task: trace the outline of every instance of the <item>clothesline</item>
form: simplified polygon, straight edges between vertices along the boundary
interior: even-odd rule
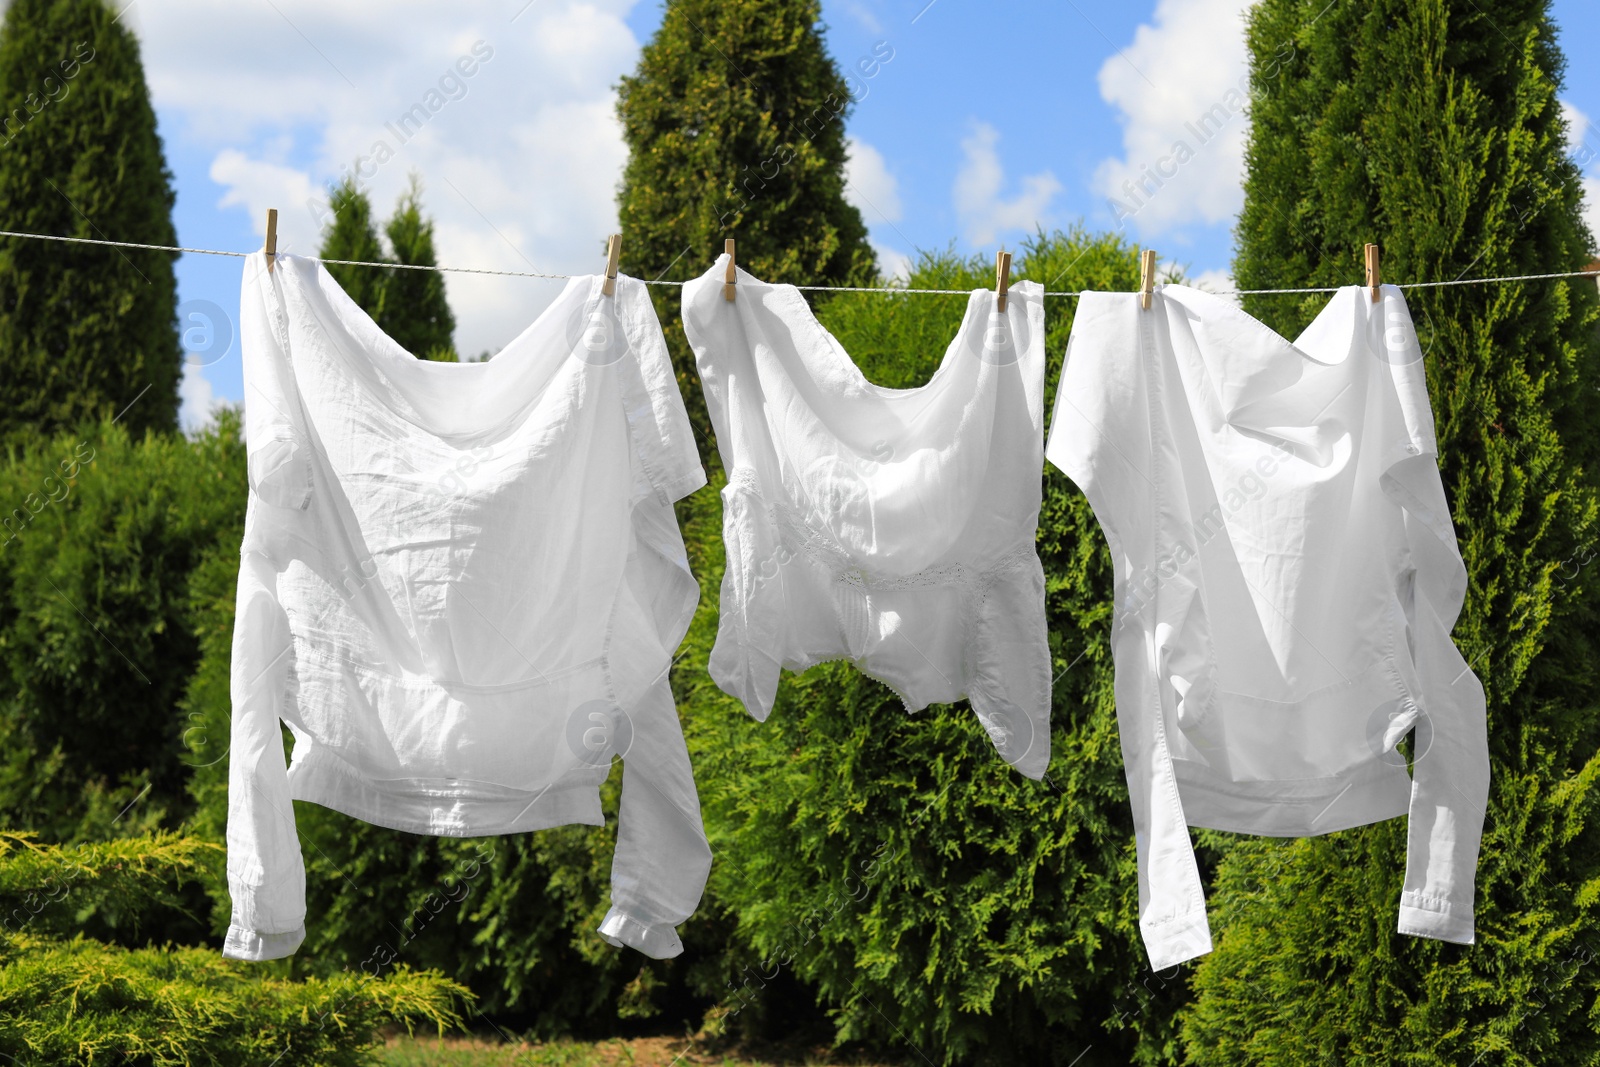
[[[112,247],[245,258],[253,253],[37,234],[0,229],[0,236]],[[575,275],[476,268],[468,268],[305,257],[325,264],[381,267],[455,273],[567,280]],[[1529,275],[1490,277],[1396,284],[1396,288],[1405,289],[1529,281],[1581,277],[1600,278],[1599,269]],[[793,288],[806,291],[933,295],[970,295],[970,290],[893,287],[868,287],[800,285]],[[1304,288],[1263,289],[1217,291],[1212,294],[1221,296],[1335,293],[1341,287],[1308,287]],[[684,281],[646,280],[643,285],[682,286]],[[1046,297],[1079,297],[1078,291],[1047,292]]]

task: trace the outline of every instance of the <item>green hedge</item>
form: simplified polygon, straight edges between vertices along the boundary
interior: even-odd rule
[[[411,1031],[421,1023],[442,1030],[459,1025],[467,990],[435,973],[417,973],[402,967],[379,979],[360,971],[321,980],[293,982],[262,968],[223,959],[214,948],[149,948],[129,950],[67,933],[88,910],[109,908],[136,915],[177,902],[176,887],[186,881],[221,882],[221,848],[174,834],[73,847],[42,845],[30,834],[0,832],[0,905],[6,909],[0,925],[0,1058],[34,1067],[89,1067],[139,1064],[145,1067],[246,1067],[350,1067],[373,1063],[379,1027],[399,1023]]]
[[[152,1067],[352,1067],[377,1063],[378,1028],[395,1022],[449,1029],[461,1023],[456,1004],[466,990],[435,973],[418,973],[402,967],[380,980],[357,974],[297,982],[253,975],[208,948],[121,949],[86,939],[58,941],[27,936],[0,935],[0,1054],[34,1067],[94,1067],[135,1063]]]
[[[67,841],[110,837],[175,823],[188,813],[185,723],[175,712],[200,658],[189,583],[205,567],[235,570],[245,502],[245,458],[236,418],[226,414],[217,426],[191,439],[172,434],[132,438],[120,424],[100,423],[14,447],[0,462],[0,766],[0,808],[9,823]]]

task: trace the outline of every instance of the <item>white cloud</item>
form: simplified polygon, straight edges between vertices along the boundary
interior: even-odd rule
[[[1581,184],[1583,192],[1583,217],[1593,237],[1600,242],[1600,156],[1585,142],[1595,127],[1589,116],[1565,99],[1559,102],[1568,128],[1568,150],[1583,173]]]
[[[1123,126],[1123,157],[1103,160],[1092,179],[1095,190],[1108,199],[1108,211],[1120,224],[1131,222],[1142,236],[1153,236],[1190,223],[1215,223],[1231,219],[1242,206],[1248,80],[1243,15],[1252,0],[1159,0],[1151,23],[1139,26],[1129,47],[1104,62],[1098,76],[1101,97],[1119,111]]]
[[[879,35],[883,30],[882,24],[872,12],[862,4],[853,0],[848,0],[842,5],[866,32]]]
[[[307,203],[365,156],[362,178],[379,218],[386,218],[414,170],[423,178],[425,211],[436,221],[436,248],[441,264],[558,273],[581,273],[601,269],[604,236],[616,229],[615,191],[627,154],[614,113],[614,85],[636,63],[639,47],[624,19],[637,0],[543,0],[529,7],[485,0],[440,5],[426,0],[391,0],[378,18],[365,0],[275,0],[274,4],[218,5],[211,0],[167,0],[135,8],[152,94],[165,120],[175,117],[183,138],[212,148],[211,177],[223,190],[218,207],[247,211],[257,234],[263,233],[266,207],[279,207],[280,250],[308,253],[318,247],[324,215]],[[461,352],[495,350],[521,331],[559,289],[559,282],[446,274]]]
[[[186,362],[183,366],[183,374],[179,386],[180,405],[179,418],[180,426],[187,431],[201,429],[213,420],[216,401],[212,386],[203,373],[203,368],[196,364]]]
[[[899,196],[897,179],[889,170],[882,154],[869,144],[851,136],[847,141],[848,156],[845,171],[846,185],[845,198],[860,210],[870,226],[874,221],[896,222],[902,218],[902,207]]]
[[[1227,294],[1221,297],[1237,305],[1241,302],[1240,298],[1232,293],[1237,287],[1236,281],[1229,271],[1217,269],[1211,269],[1196,274],[1188,283],[1191,287],[1215,294]]]
[[[1567,126],[1567,141],[1569,152],[1578,153],[1593,123],[1587,115],[1570,102],[1563,99],[1558,102]]]
[[[303,170],[274,163],[252,159],[236,149],[220,151],[213,160],[209,173],[211,180],[228,189],[216,206],[223,208],[238,206],[247,209],[256,233],[264,239],[267,209],[275,207],[280,209],[279,250],[312,255],[317,247],[319,227],[301,208],[321,191]]]
[[[903,282],[909,279],[913,261],[909,255],[874,239],[871,244],[877,256],[879,270],[885,279]]]
[[[1591,235],[1596,241],[1600,241],[1600,179],[1586,174],[1581,180],[1584,198],[1582,213]]]
[[[847,138],[848,153],[845,176],[846,182],[845,195],[847,200],[860,210],[869,227],[882,223],[894,229],[893,224],[903,217],[898,182],[881,153],[871,145],[857,138]],[[879,271],[887,279],[905,280],[909,277],[912,261],[909,255],[875,238],[868,238],[878,258]]]
[[[999,134],[994,127],[978,121],[962,144],[964,161],[956,176],[953,192],[954,205],[970,243],[981,246],[993,244],[1002,231],[1029,230],[1047,221],[1049,204],[1063,186],[1049,170],[1022,178],[1020,191],[1009,199],[1000,199],[1005,176],[997,150]]]

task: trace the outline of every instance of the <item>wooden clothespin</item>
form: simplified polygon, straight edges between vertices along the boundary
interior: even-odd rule
[[[725,283],[723,293],[726,301],[732,302],[735,300],[736,286],[735,240],[729,237],[725,242],[725,249],[728,259],[725,276]]]
[[[1370,288],[1372,302],[1377,304],[1380,300],[1380,294],[1381,280],[1379,246],[1373,243],[1367,243],[1365,247],[1365,259],[1366,283]]]
[[[269,274],[274,270],[275,258],[277,251],[277,230],[278,212],[276,208],[268,209],[265,245],[265,255]]]
[[[1012,254],[1004,251],[998,251],[996,261],[996,280],[997,310],[1002,312],[1006,310]]]
[[[607,260],[605,279],[602,289],[603,295],[614,297],[620,252],[621,234],[615,234],[608,237]]]
[[[1141,285],[1140,292],[1142,309],[1149,309],[1152,305],[1152,295],[1156,271],[1156,252],[1152,249],[1144,249],[1141,255]]]

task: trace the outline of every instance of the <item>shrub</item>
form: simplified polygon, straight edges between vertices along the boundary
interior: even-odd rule
[[[11,824],[59,840],[89,840],[177,824],[188,812],[182,738],[187,726],[175,711],[200,655],[190,608],[190,580],[203,560],[217,556],[235,569],[245,501],[245,458],[236,415],[225,413],[214,427],[192,438],[154,434],[135,440],[119,424],[103,423],[13,448],[0,463],[0,542],[0,716],[0,807]]]
[[[14,921],[0,927],[0,1055],[12,1062],[48,1067],[102,1064],[195,1065],[355,1065],[371,1063],[379,1026],[431,1024],[441,1030],[459,1024],[465,989],[437,975],[398,968],[381,979],[361,972],[296,983],[223,958],[213,949],[175,948],[122,949],[80,935],[64,941],[59,931],[74,922],[85,906],[142,911],[173,900],[174,883],[192,879],[219,880],[220,849],[213,845],[171,835],[70,848],[41,845],[29,834],[0,833],[0,897]]]

